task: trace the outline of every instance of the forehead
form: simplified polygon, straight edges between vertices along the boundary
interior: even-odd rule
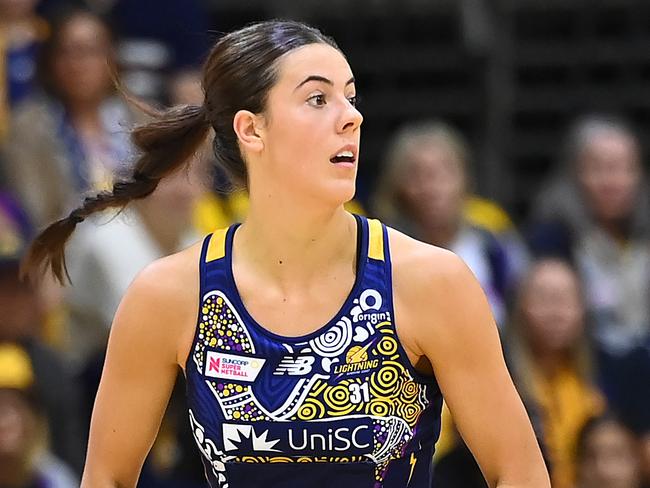
[[[279,65],[278,85],[284,85],[292,90],[308,76],[317,75],[330,79],[334,84],[343,86],[353,76],[350,66],[341,52],[329,45],[321,43],[305,45],[292,51],[281,58]]]
[[[581,148],[583,152],[596,153],[604,151],[630,154],[636,150],[636,142],[633,136],[624,132],[611,129],[613,130],[605,130],[599,133],[594,134],[584,140]]]
[[[81,14],[71,18],[62,26],[58,41],[60,43],[85,42],[104,42],[108,36],[104,25],[97,19],[89,15]]]
[[[537,264],[532,270],[530,280],[533,286],[558,288],[563,287],[573,287],[577,285],[576,278],[572,270],[563,263],[554,261],[544,261]]]

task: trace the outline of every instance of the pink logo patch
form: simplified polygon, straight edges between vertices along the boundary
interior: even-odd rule
[[[208,371],[211,372],[219,373],[220,369],[220,366],[221,358],[210,357],[209,360],[209,366]]]
[[[261,358],[248,357],[212,351],[207,351],[204,375],[208,377],[226,379],[240,380],[246,382],[254,382],[266,360]]]

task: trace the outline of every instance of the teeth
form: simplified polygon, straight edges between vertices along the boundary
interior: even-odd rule
[[[343,151],[339,153],[338,153],[336,157],[354,157],[352,151]]]

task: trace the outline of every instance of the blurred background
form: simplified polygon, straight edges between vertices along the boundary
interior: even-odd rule
[[[221,34],[254,21],[280,17],[308,21],[336,39],[355,72],[364,120],[358,194],[349,209],[372,216],[427,242],[454,250],[468,263],[486,291],[499,328],[510,369],[536,429],[555,488],[648,488],[650,481],[650,197],[647,178],[650,129],[650,2],[643,0],[304,0],[87,0],[0,0],[0,486],[10,488],[79,486],[91,411],[111,320],[123,292],[138,271],[154,259],[179,250],[214,229],[242,219],[246,213],[246,194],[226,192],[227,184],[212,167],[209,143],[186,172],[165,180],[151,197],[136,203],[118,217],[103,215],[80,226],[69,245],[68,269],[74,285],[62,288],[49,280],[32,286],[17,279],[18,261],[35,231],[74,208],[86,193],[101,189],[128,171],[134,155],[128,129],[146,118],[115,90],[110,71],[117,73],[128,91],[156,106],[202,102],[199,73],[202,59]],[[144,467],[140,488],[205,488],[199,455],[190,436],[180,378],[156,443]],[[475,462],[455,430],[448,410],[435,460],[435,488],[485,487]]]

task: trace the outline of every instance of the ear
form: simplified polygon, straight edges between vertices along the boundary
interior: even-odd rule
[[[264,148],[264,142],[261,136],[261,122],[259,116],[247,110],[240,110],[235,115],[233,121],[233,128],[243,149],[253,152],[261,152]]]

